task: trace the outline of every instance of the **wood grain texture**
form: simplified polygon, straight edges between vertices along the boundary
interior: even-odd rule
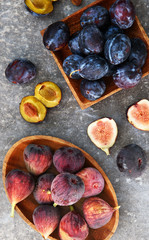
[[[71,143],[61,139],[49,136],[37,135],[39,136],[34,136],[26,137],[15,143],[10,149],[6,155],[4,160],[2,173],[4,186],[6,192],[5,184],[5,180],[7,173],[13,169],[19,169],[27,172],[23,158],[23,152],[26,146],[31,143],[48,145],[52,150],[53,152],[59,148],[65,146],[74,147],[81,150],[84,155],[86,159],[85,163],[85,167],[94,167],[99,170],[103,177],[105,181],[105,186],[103,192],[100,194],[98,196],[106,201],[113,207],[118,206],[117,198],[114,190],[112,185],[110,181],[104,172],[95,160],[86,152],[81,149],[75,145]],[[115,232],[118,225],[119,217],[119,210],[114,212],[114,213],[109,223],[102,227],[96,230],[90,229],[89,234],[86,240],[109,240]],[[28,198],[17,204],[15,208],[17,212],[27,224],[36,230],[36,229],[33,223],[32,216],[34,210],[38,205],[33,196],[33,193]],[[74,205],[75,209],[83,216],[82,209],[82,204],[85,198],[83,198]],[[52,240],[59,240],[58,231],[58,227],[51,235],[49,238]],[[61,216],[62,216],[69,211],[69,207],[60,207],[61,212]],[[49,168],[48,172],[57,173],[53,165]]]
[[[74,80],[68,77],[63,70],[62,64],[65,58],[72,54],[67,45],[67,46],[60,50],[56,52],[51,52],[53,57],[61,72],[64,78],[73,94],[79,105],[81,109],[85,109],[106,98],[121,90],[123,90],[116,86],[112,80],[112,77],[108,77],[104,78],[107,87],[105,92],[102,97],[94,101],[90,101],[83,97],[80,91],[80,84],[81,80]],[[80,18],[84,10],[92,6],[100,5],[109,9],[111,5],[116,1],[114,0],[97,0],[78,11],[61,20],[63,21],[68,25],[71,34],[79,30],[81,30],[80,22]],[[149,39],[142,26],[137,16],[136,15],[135,21],[133,25],[130,29],[124,31],[128,36],[132,38],[137,37],[142,39],[145,43],[147,47],[148,54],[147,57],[146,62],[142,70],[143,74],[142,78],[149,74]],[[45,29],[41,31],[41,35],[43,36]]]

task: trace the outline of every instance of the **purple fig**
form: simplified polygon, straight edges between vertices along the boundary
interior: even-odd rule
[[[85,158],[83,154],[79,149],[70,147],[63,147],[59,149],[54,153],[53,159],[53,163],[56,168],[58,172],[62,173],[63,172],[67,172],[74,173],[78,171],[83,167],[85,162]]]
[[[59,227],[59,235],[61,240],[85,240],[87,237],[89,233],[89,230],[87,224],[84,219],[78,212],[77,214],[74,210],[67,213],[67,214],[63,216],[60,222]]]
[[[40,204],[47,204],[53,202],[53,200],[51,194],[51,184],[52,182],[55,177],[54,175],[50,173],[46,173],[46,174],[41,175],[37,180],[36,186],[33,192],[34,197],[36,201]]]
[[[114,208],[113,208],[106,202],[100,198],[96,197],[90,197],[85,200],[83,204],[83,211],[85,219],[88,224],[90,228],[95,229],[99,228],[103,226],[108,223],[111,219],[114,212],[118,209],[119,209],[119,206]]]
[[[80,177],[83,181],[85,186],[85,191],[82,197],[88,197],[97,195],[102,192],[102,191],[104,187],[104,180],[102,176],[98,170],[96,168],[88,167],[83,169],[79,172],[76,175]]]
[[[11,213],[11,217],[14,217],[14,209],[17,203],[21,202],[23,200],[29,196],[32,192],[35,186],[34,180],[32,176],[30,174],[17,169],[14,169],[9,172],[6,177],[5,184],[6,189],[8,197],[11,203],[12,207]]]
[[[82,179],[74,174],[68,173],[60,173],[62,174],[58,174],[54,179],[51,186],[51,191],[52,197],[54,201],[54,206],[58,205],[62,206],[66,206],[71,205],[75,203],[80,200],[84,192],[85,188]]]
[[[57,227],[60,220],[60,218],[59,209],[49,205],[41,205],[36,208],[35,209],[33,213],[33,221],[37,230],[42,236],[44,239],[48,238],[48,237],[56,228]]]
[[[24,150],[23,156],[26,167],[29,172],[35,175],[39,175],[43,173],[51,166],[52,162],[52,154],[51,150],[49,146],[43,145],[29,144]]]

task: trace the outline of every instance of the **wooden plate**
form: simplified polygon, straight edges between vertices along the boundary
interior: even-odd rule
[[[63,70],[62,64],[65,58],[72,54],[67,45],[67,46],[60,50],[56,52],[51,52],[53,57],[61,72],[64,78],[73,94],[81,108],[81,109],[85,109],[106,98],[121,90],[121,89],[116,86],[112,80],[112,77],[104,78],[107,86],[106,90],[103,96],[100,98],[94,101],[90,101],[83,97],[83,96],[80,91],[80,84],[81,80],[75,80],[71,79],[67,76]],[[81,29],[80,22],[80,18],[84,10],[91,6],[100,5],[108,9],[109,9],[111,5],[116,1],[114,0],[97,0],[78,11],[61,20],[63,21],[68,25],[71,34]],[[135,38],[133,37],[141,38],[145,43],[147,47],[148,53],[148,54],[145,65],[144,65],[142,70],[143,72],[143,77],[144,77],[149,74],[149,39],[142,26],[139,20],[136,15],[135,21],[133,25],[130,29],[123,31],[131,38]],[[44,33],[45,29],[41,31],[42,36]]]
[[[80,149],[86,158],[85,167],[94,167],[99,170],[103,177],[105,181],[105,186],[103,192],[98,196],[106,201],[113,207],[118,206],[117,198],[114,190],[111,183],[108,178],[104,172],[94,159],[87,153],[78,147],[71,143],[61,139],[49,136],[44,136],[41,135],[37,136],[32,136],[24,138],[14,144],[10,149],[6,155],[4,160],[2,173],[4,186],[6,192],[5,184],[5,180],[7,173],[13,169],[19,169],[27,172],[24,162],[23,157],[23,152],[26,146],[31,143],[38,144],[42,144],[50,146],[53,152],[57,149],[64,146],[74,147]],[[89,234],[86,240],[106,240],[110,239],[116,230],[118,224],[119,216],[119,212],[117,209],[114,213],[109,223],[102,227],[96,230],[90,229]],[[32,214],[34,210],[38,205],[34,199],[33,194],[30,195],[30,196],[21,202],[16,205],[16,210],[26,223],[36,230],[32,220]],[[82,204],[84,200],[83,198],[74,205],[75,209],[82,214]],[[58,234],[58,227],[51,235],[48,239],[55,240],[59,239]],[[62,216],[69,211],[69,207],[61,207],[61,214]],[[50,172],[57,173],[53,165],[48,171]]]

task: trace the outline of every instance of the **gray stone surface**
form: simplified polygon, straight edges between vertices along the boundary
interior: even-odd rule
[[[144,173],[140,178],[133,180],[122,175],[118,170],[116,164],[116,157],[121,147],[131,143],[139,144],[145,151],[148,158],[149,154],[149,136],[147,132],[140,131],[131,126],[126,119],[126,110],[128,106],[143,98],[149,98],[149,76],[143,78],[141,82],[135,87],[126,91],[122,91],[85,110],[81,110],[68,87],[52,57],[43,46],[40,30],[46,27],[50,24],[67,16],[80,8],[72,5],[70,1],[62,0],[56,2],[54,10],[48,17],[42,18],[34,17],[25,10],[23,0],[14,1],[8,0],[0,0],[0,74],[1,78],[0,97],[0,175],[2,175],[2,166],[5,155],[11,146],[17,141],[26,136],[42,134],[61,138],[71,142],[77,145],[88,152],[100,165],[108,176],[116,192],[120,207],[120,214],[119,225],[116,232],[112,238],[114,240],[149,240],[149,223],[148,219],[149,213],[149,163]],[[35,125],[25,122],[21,117],[19,113],[19,103],[24,96],[33,94],[35,85],[40,82],[48,80],[53,81],[59,85],[62,90],[62,100],[59,106],[48,111],[47,117],[43,123]],[[15,212],[15,217],[13,220],[10,216],[11,207],[3,188],[2,177],[0,183],[0,240],[21,240],[19,239],[30,240],[41,239],[40,235],[32,229]],[[115,144],[111,149],[111,155],[108,157],[91,143],[87,135],[86,130],[89,124],[94,121],[105,116],[113,118],[117,123],[119,131],[118,137]],[[38,74],[35,80],[29,84],[23,85],[14,85],[9,83],[4,74],[5,68],[12,59],[21,57],[27,58],[35,63],[38,69]],[[133,0],[136,7],[136,12],[144,28],[149,36],[149,4],[148,0]],[[91,0],[83,0],[82,7],[92,2]]]

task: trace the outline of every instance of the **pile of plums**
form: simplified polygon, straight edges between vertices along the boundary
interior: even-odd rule
[[[64,60],[63,65],[64,72],[72,79],[82,79],[80,86],[80,90],[83,96],[89,100],[95,100],[99,98],[104,94],[106,87],[103,77],[112,76],[113,80],[117,87],[125,89],[131,88],[137,85],[141,79],[142,75],[141,69],[145,62],[147,55],[147,49],[145,44],[141,39],[137,38],[130,39],[125,33],[124,30],[129,28],[133,25],[135,18],[135,10],[134,6],[130,0],[116,0],[114,4],[110,7],[109,11],[105,8],[99,5],[90,7],[84,11],[80,19],[80,22],[82,29],[76,32],[71,36],[67,25],[61,21],[51,24],[46,30],[43,37],[43,42],[46,48],[51,51],[57,51],[64,47],[66,43],[73,54],[69,56]]]
[[[61,240],[74,239],[85,240],[89,233],[89,228],[96,229],[101,227],[108,223],[112,217],[113,213],[120,207],[112,207],[102,199],[96,196],[103,191],[105,183],[102,175],[96,168],[90,167],[84,168],[85,158],[83,154],[79,149],[65,146],[58,149],[53,154],[51,149],[49,146],[36,144],[28,144],[24,150],[23,157],[28,172],[16,169],[11,170],[7,175],[5,184],[8,197],[12,205],[12,211],[11,216],[13,216],[15,205],[27,197],[32,193],[39,206],[34,209],[32,217],[33,217],[33,222],[37,230],[45,239],[59,226],[59,236]],[[83,203],[82,207],[83,211],[83,216],[75,210],[72,205],[78,202],[82,197],[86,198]],[[70,211],[63,216],[61,216],[61,210],[59,206],[70,206]],[[57,171],[57,176],[50,171],[46,172],[51,167],[52,163]]]

